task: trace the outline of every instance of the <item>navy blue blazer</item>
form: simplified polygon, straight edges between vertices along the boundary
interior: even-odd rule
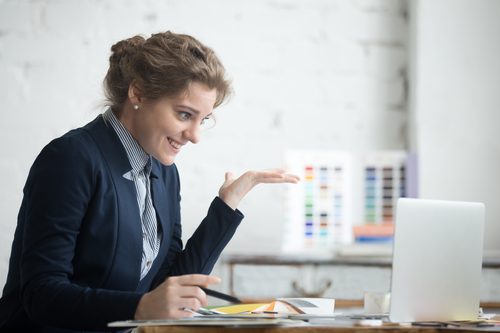
[[[206,216],[183,249],[181,237],[179,176],[175,165],[165,166],[153,159],[151,178],[152,197],[162,235],[160,252],[145,279],[140,280],[142,245],[142,233],[134,183],[122,176],[132,169],[124,148],[113,128],[105,123],[101,115],[84,127],[69,132],[48,144],[39,155],[31,168],[25,187],[12,249],[7,280],[0,303],[0,331],[20,330],[46,332],[65,332],[91,330],[107,330],[107,322],[132,319],[141,296],[171,276],[194,273],[208,274],[243,218],[242,213],[233,210],[217,197],[213,201]]]

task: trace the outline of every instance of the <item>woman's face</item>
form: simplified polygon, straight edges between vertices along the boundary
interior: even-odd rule
[[[173,164],[176,156],[187,142],[197,143],[200,138],[200,126],[204,119],[211,116],[216,99],[216,91],[199,82],[193,82],[185,92],[176,97],[166,97],[153,101],[141,103],[139,110],[134,110],[135,114],[134,121],[130,129],[132,134],[144,150],[165,165],[169,165]]]

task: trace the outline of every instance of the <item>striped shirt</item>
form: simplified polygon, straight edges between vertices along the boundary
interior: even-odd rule
[[[152,159],[150,155],[146,153],[110,109],[103,113],[104,120],[111,125],[117,134],[125,149],[132,169],[123,175],[123,177],[134,182],[136,191],[142,229],[143,246],[141,268],[141,280],[147,274],[152,266],[154,260],[158,254],[160,246],[161,235],[158,229],[156,214],[152,201],[150,176]]]

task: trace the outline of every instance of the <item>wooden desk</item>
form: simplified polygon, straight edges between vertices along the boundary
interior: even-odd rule
[[[392,326],[378,327],[332,326],[328,327],[324,326],[290,327],[258,327],[260,328],[241,327],[237,328],[233,327],[189,327],[172,326],[168,327],[154,327],[140,328],[139,333],[258,333],[347,333],[461,333],[472,332],[476,333],[481,332],[500,332],[500,326],[485,328],[459,328],[453,327],[449,328],[425,327],[394,327]]]
[[[400,326],[392,326],[392,324],[387,324],[387,326],[378,326],[372,327],[355,325],[355,321],[349,322],[336,322],[335,325],[311,326],[294,326],[254,327],[240,327],[178,326],[148,327],[143,327],[138,330],[138,333],[259,333],[354,333],[465,333],[500,332],[500,326],[486,327],[455,327],[451,326],[445,327]],[[492,313],[498,313],[492,320],[500,321],[499,309],[493,309]]]

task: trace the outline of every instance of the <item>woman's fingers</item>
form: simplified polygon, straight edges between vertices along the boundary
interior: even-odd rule
[[[225,182],[230,182],[234,181],[234,174],[231,172],[226,172],[225,175]]]
[[[245,173],[242,177],[246,175],[250,177],[257,183],[277,183],[281,182],[286,183],[297,183],[300,179],[299,177],[293,174],[285,173],[284,170],[277,169],[272,171],[252,171]]]
[[[189,275],[185,275],[169,278],[170,286],[176,288],[176,294],[180,299],[179,301],[182,306],[197,310],[201,306],[207,305],[207,297],[204,291],[199,286],[206,287],[209,285],[220,283],[220,278],[214,276],[199,274],[191,274]],[[195,307],[190,306],[191,302],[195,302]],[[184,304],[189,303],[188,306]]]
[[[262,175],[259,175],[257,178],[263,182],[265,181],[282,182],[292,183],[296,183],[301,179],[297,176],[292,174],[266,174]]]
[[[145,294],[140,300],[136,310],[135,319],[148,319],[177,318],[188,317],[193,314],[183,310],[185,308],[196,310],[207,304],[207,296],[199,286],[206,286],[220,282],[220,278],[213,276],[197,274],[178,276],[169,278],[155,289]]]
[[[206,306],[207,304],[207,297],[205,293],[200,287],[196,286],[190,286],[188,287],[184,286],[180,288],[177,294],[177,296],[181,298],[181,300],[191,300],[188,302],[196,302],[196,306],[195,307],[189,306],[185,306],[196,310],[201,306]]]
[[[194,297],[185,297],[183,298],[179,298],[178,302],[177,303],[177,307],[180,309],[188,308],[189,309],[196,311],[202,306],[206,306],[207,305],[206,300],[204,303],[202,302],[198,299]]]
[[[298,176],[288,173],[284,170],[280,169],[272,169],[274,170],[260,171],[248,171],[235,180],[231,172],[226,172],[225,181],[219,190],[219,197],[229,206],[233,209],[235,209],[246,194],[256,185],[262,183],[296,183],[300,180]]]

